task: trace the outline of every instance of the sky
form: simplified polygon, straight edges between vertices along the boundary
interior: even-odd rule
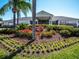
[[[38,10],[35,12],[38,12],[42,10],[46,11],[56,16],[64,16],[68,17],[79,18],[79,0],[37,0],[37,6],[36,10]],[[3,18],[3,20],[7,20],[12,19],[13,16],[11,10],[10,10],[7,12],[6,13],[4,16],[0,16],[0,18]],[[7,0],[0,0],[0,8],[9,1]],[[31,17],[32,14],[30,13],[32,12],[28,12],[27,17]],[[22,17],[26,17],[22,14],[21,15]]]

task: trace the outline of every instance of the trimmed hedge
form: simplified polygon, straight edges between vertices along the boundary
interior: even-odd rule
[[[50,38],[57,33],[53,30],[54,31],[51,31],[47,32],[49,31],[43,32],[41,34],[41,38]]]
[[[60,33],[63,37],[69,37],[71,34],[71,32],[67,30],[61,30]]]
[[[12,34],[16,33],[16,30],[12,29],[2,29],[1,31],[0,29],[0,34]]]
[[[67,30],[71,31],[74,27],[73,26],[63,25],[48,25],[47,28],[48,32],[50,30],[54,30],[58,32],[61,30]]]
[[[22,30],[27,28],[28,24],[22,24],[24,23],[21,24],[16,26],[17,31],[18,30]]]
[[[76,28],[72,26],[64,25],[48,25],[47,27],[47,31],[54,30],[59,33],[63,36],[65,37],[69,37],[72,36],[70,37],[75,36],[79,37],[79,28]]]
[[[74,36],[75,36],[79,37],[79,28],[74,28],[73,30],[72,28],[71,35]]]
[[[32,33],[29,33],[28,31],[28,33],[16,32],[15,36],[18,37],[27,38],[28,39],[32,39]]]

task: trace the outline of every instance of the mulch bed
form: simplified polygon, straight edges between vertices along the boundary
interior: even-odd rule
[[[38,36],[37,36],[35,41],[33,42],[37,43],[39,42],[46,41],[57,40],[64,39],[61,37],[62,36],[57,33],[56,35],[55,35],[51,38],[44,38],[42,39]],[[4,35],[2,36],[8,37],[14,40],[18,40],[16,41],[20,42],[24,44],[26,44],[31,40],[26,39],[28,38],[15,37],[15,35],[13,34],[9,34],[11,35]]]

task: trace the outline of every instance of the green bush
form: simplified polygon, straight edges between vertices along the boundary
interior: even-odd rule
[[[0,34],[12,34],[16,33],[16,30],[12,29],[2,29],[1,31],[0,29]]]
[[[3,59],[7,54],[7,52],[3,49],[0,48],[0,59]]]
[[[52,35],[55,35],[57,32],[54,30],[53,30],[48,31],[52,33]]]
[[[63,37],[69,37],[71,34],[71,32],[67,30],[61,30],[60,33]]]
[[[48,25],[47,28],[48,32],[50,30],[55,30],[56,32],[60,32],[60,30],[66,30],[73,31],[71,30],[75,27],[71,26],[65,25]]]
[[[32,33],[28,33],[16,32],[15,36],[23,38],[32,39]]]
[[[45,28],[49,25],[45,24],[36,24],[36,26],[41,26]]]
[[[73,28],[74,30],[74,27],[73,26],[63,25],[58,26],[62,29],[60,30],[65,30],[72,31]]]
[[[42,32],[41,37],[41,38],[46,37],[47,38],[51,38],[53,34],[51,30],[50,32]]]
[[[17,31],[18,30],[21,30],[26,29],[28,25],[26,24],[22,24],[24,23],[21,24],[16,26]]]
[[[28,29],[32,30],[32,25],[28,25],[27,28]]]
[[[74,28],[73,30],[72,28],[71,35],[74,36],[75,36],[79,37],[79,28]]]
[[[51,25],[49,25],[46,27],[47,31],[53,30],[53,26]]]

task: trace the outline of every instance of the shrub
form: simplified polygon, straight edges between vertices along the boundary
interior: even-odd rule
[[[4,30],[0,30],[0,34],[11,34],[16,33],[16,30],[12,29],[2,29]]]
[[[74,30],[74,27],[73,26],[63,25],[58,26],[62,29],[60,30],[65,30],[72,31],[73,28]]]
[[[48,32],[50,30],[54,30],[58,32],[60,32],[60,30],[67,30],[71,31],[74,27],[73,26],[63,25],[48,25],[47,28]]]
[[[19,32],[27,33],[28,32],[32,32],[32,30],[26,29],[22,30],[19,30]]]
[[[54,36],[56,33],[56,32],[57,31],[53,30],[51,31]]]
[[[30,32],[25,33],[21,32],[16,32],[15,36],[24,38],[31,39],[32,39],[32,33]]]
[[[67,30],[61,30],[60,33],[63,37],[68,37],[72,34]]]
[[[32,39],[32,33],[30,32],[31,33],[26,33],[27,36],[25,36],[29,39]]]
[[[47,24],[38,24],[35,26],[43,26],[45,29],[47,26]]]
[[[51,25],[49,25],[45,28],[47,28],[47,31],[53,30],[53,26]]]
[[[28,25],[27,24],[23,24],[23,23],[19,25],[17,25],[16,29],[19,30],[26,29]]]
[[[32,25],[28,25],[27,28],[28,29],[32,30]]]
[[[74,28],[73,30],[72,28],[71,35],[74,36],[75,36],[79,37],[79,28]]]
[[[41,38],[46,37],[47,38],[51,38],[53,34],[52,34],[51,30],[50,32],[42,32],[41,34]]]
[[[42,32],[44,28],[42,27],[44,26],[37,26],[36,29],[37,32]]]

